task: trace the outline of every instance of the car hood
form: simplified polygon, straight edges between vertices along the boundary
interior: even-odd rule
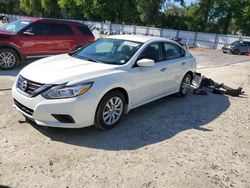
[[[15,33],[8,32],[6,31],[0,30],[0,37],[9,37],[13,35],[15,35]]]
[[[232,48],[236,46],[230,44],[226,44],[226,45],[223,46],[227,48]]]
[[[24,77],[29,80],[40,83],[49,84],[60,84],[77,80],[84,81],[95,77],[99,75],[106,74],[115,70],[118,65],[113,65],[93,62],[80,59],[72,57],[68,54],[59,55],[53,56],[39,60],[25,67],[20,73]]]

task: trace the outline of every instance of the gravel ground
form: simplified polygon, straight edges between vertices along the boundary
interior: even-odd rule
[[[109,131],[101,132],[92,127],[74,130],[66,129],[49,129],[25,122],[23,117],[12,106],[11,91],[9,90],[18,71],[12,71],[0,72],[0,181],[0,185],[12,187],[101,187],[143,187],[147,188],[160,187],[205,187],[209,188],[218,187],[231,187],[250,188],[250,133],[249,129],[250,123],[250,102],[248,94],[250,93],[250,62],[247,56],[238,56],[223,54],[217,51],[207,50],[192,50],[191,52],[197,57],[200,72],[218,82],[222,82],[233,87],[242,86],[247,94],[242,98],[210,94],[206,96],[199,96],[190,94],[185,98],[180,98],[173,96],[169,96],[138,108],[126,115],[118,127]]]
[[[233,64],[240,63],[244,62],[249,61],[249,56],[245,55],[236,55],[224,54],[220,51],[222,50],[211,50],[199,48],[194,48],[190,50],[193,55],[197,58],[198,66],[198,68],[202,68],[215,67]]]

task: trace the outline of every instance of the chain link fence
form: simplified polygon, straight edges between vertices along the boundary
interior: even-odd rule
[[[117,24],[109,22],[97,22],[89,21],[73,20],[75,21],[79,21],[83,22],[87,25],[93,30],[101,31],[105,34],[110,34],[114,33],[119,34],[123,33],[124,34],[132,34],[149,35],[169,38],[170,37],[174,37],[181,38],[181,43],[186,45],[190,47],[198,47],[214,49],[221,49],[225,44],[229,44],[235,41],[239,40],[246,41],[250,41],[250,37],[248,36],[225,35],[222,34],[208,33],[189,31],[177,30],[161,28],[148,27],[142,26],[131,25],[121,24]],[[10,22],[11,21],[21,18],[26,17],[26,16],[6,14],[0,14],[0,15],[4,15],[8,17]]]

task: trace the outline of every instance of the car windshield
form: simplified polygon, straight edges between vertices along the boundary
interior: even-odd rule
[[[235,46],[241,43],[239,42],[241,41],[236,41],[231,44],[231,45]]]
[[[117,39],[106,38],[102,38],[88,45],[72,54],[70,54],[74,57],[91,61],[104,63],[111,64],[117,64],[119,65],[124,64],[130,60],[130,59],[140,47],[142,43],[132,41]]]
[[[11,22],[0,27],[0,30],[6,31],[10,32],[15,33],[19,31],[31,23],[30,21],[20,20],[16,20],[12,22]]]

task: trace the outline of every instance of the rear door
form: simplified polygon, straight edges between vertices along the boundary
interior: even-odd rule
[[[247,46],[247,53],[250,53],[250,42],[246,42]]]
[[[75,50],[76,46],[77,46],[76,41],[77,40],[75,35],[69,24],[63,23],[58,23],[52,22],[51,21],[50,26],[52,33],[52,35],[48,36],[48,40],[52,43],[51,44],[48,48],[50,52],[50,53],[57,54],[71,52],[69,51]]]
[[[164,92],[167,93],[177,91],[179,90],[180,84],[182,80],[184,75],[187,71],[189,62],[186,60],[185,55],[185,50],[180,47],[176,44],[171,42],[164,42],[163,49],[164,62],[166,65],[167,70],[166,73],[166,78],[167,78],[163,84]]]
[[[79,38],[78,43],[80,45],[84,45],[95,40],[95,38],[93,34],[87,26],[84,26],[80,25],[76,27],[79,32],[80,36],[79,35],[80,40]]]
[[[246,53],[250,50],[249,49],[248,42],[243,42],[241,45],[241,51],[239,52]]]

